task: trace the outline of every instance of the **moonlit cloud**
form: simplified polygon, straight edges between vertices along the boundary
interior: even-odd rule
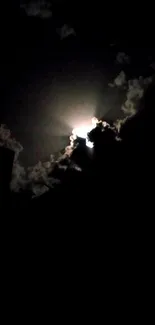
[[[28,3],[23,3],[21,4],[21,8],[25,10],[26,14],[29,16],[39,17],[43,19],[46,19],[51,17],[52,16],[51,5],[48,1],[42,0],[38,1],[32,1],[27,4]]]
[[[0,145],[9,149],[13,150],[15,154],[12,172],[12,178],[10,186],[11,190],[18,193],[21,189],[25,189],[29,187],[35,195],[40,195],[51,188],[58,181],[51,177],[49,177],[55,163],[54,155],[51,155],[49,161],[43,163],[39,162],[34,166],[30,167],[26,169],[21,165],[19,157],[20,153],[23,149],[22,145],[14,138],[13,138],[10,130],[6,125],[2,124],[0,127]]]
[[[119,75],[115,78],[114,83],[115,85],[119,87],[122,86],[126,83],[126,76],[124,72],[125,71],[121,71]]]
[[[23,166],[18,162],[20,161],[14,161],[12,172],[12,178],[10,186],[10,189],[15,192],[19,192],[21,188],[22,189],[25,189],[28,183],[26,179],[26,171],[24,167],[25,166]]]
[[[124,52],[118,52],[116,56],[116,63],[119,64],[129,64],[130,62],[130,57]]]
[[[125,115],[125,117],[121,119],[116,120],[115,125],[119,133],[123,124],[126,123],[127,120],[135,115],[139,110],[139,104],[141,99],[143,98],[145,91],[149,85],[150,84],[152,83],[153,79],[151,76],[146,78],[143,78],[141,75],[140,77],[136,79],[132,79],[128,81],[128,86],[126,94],[126,99],[121,108]]]
[[[141,98],[142,99],[144,92],[148,86],[152,81],[152,77],[144,78],[141,76],[137,79],[133,79],[128,81],[128,89],[126,95],[126,100],[122,107],[122,109],[126,115],[132,116],[136,114],[138,109],[138,105]]]
[[[114,88],[115,86],[120,87],[124,86],[126,83],[126,76],[124,71],[121,71],[114,80],[113,82],[108,84],[109,87]]]
[[[59,34],[61,40],[66,38],[72,35],[75,36],[76,34],[74,29],[66,24],[64,24],[61,28],[57,29],[57,33]]]
[[[11,132],[5,124],[1,124],[3,125],[0,125],[0,146],[3,146],[14,151],[15,153],[15,157],[14,159],[15,161],[18,160],[19,153],[23,150],[23,146],[13,137],[12,136]]]
[[[37,196],[38,196],[48,191],[50,189],[48,188],[53,188],[54,184],[58,183],[59,182],[58,180],[54,178],[49,176],[53,169],[53,160],[52,160],[42,163],[40,160],[35,166],[29,167],[28,166],[27,175],[29,182],[30,180],[31,189],[34,195]]]

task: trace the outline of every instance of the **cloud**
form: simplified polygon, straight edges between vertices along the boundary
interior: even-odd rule
[[[116,63],[119,64],[129,64],[130,62],[130,57],[126,54],[124,53],[126,52],[118,52],[116,56]]]
[[[51,17],[52,16],[51,5],[48,1],[42,0],[38,1],[32,1],[27,4],[28,3],[22,3],[20,7],[25,10],[26,14],[29,16],[39,17],[43,19],[46,19]]]
[[[11,132],[5,124],[1,124],[3,125],[0,125],[0,146],[3,146],[14,151],[15,152],[15,156],[14,160],[17,161],[18,159],[19,153],[23,150],[23,146],[14,138],[12,136]]]
[[[0,127],[0,145],[10,149],[14,151],[15,153],[13,168],[12,173],[12,179],[10,187],[12,191],[18,192],[21,189],[28,189],[32,191],[35,196],[41,195],[47,191],[51,188],[55,186],[56,183],[60,182],[59,180],[51,176],[53,171],[56,165],[64,174],[67,168],[72,168],[80,171],[79,166],[71,164],[70,157],[75,147],[74,142],[72,136],[70,138],[70,145],[65,149],[64,154],[60,154],[57,158],[54,156],[52,154],[47,162],[43,162],[39,161],[35,166],[30,167],[26,169],[20,163],[19,154],[23,150],[23,146],[16,139],[12,137],[11,131],[9,129],[6,125],[2,124]],[[140,101],[144,95],[146,89],[153,79],[152,77],[145,78],[141,76],[136,79],[126,80],[126,76],[124,72],[125,71],[121,71],[114,81],[114,86],[120,87],[122,85],[126,84],[127,89],[126,92],[126,98],[122,106],[122,110],[124,113],[124,118],[115,120],[114,126],[118,132],[117,135],[116,140],[121,140],[119,137],[119,133],[123,124],[129,119],[133,117],[137,113],[139,109],[139,105]]]
[[[135,115],[137,112],[140,100],[143,97],[144,93],[144,92],[148,86],[152,81],[152,77],[144,78],[141,76],[137,79],[133,79],[128,81],[128,89],[126,95],[127,98],[125,102],[122,107],[123,112],[128,115],[131,116]]]
[[[38,196],[46,192],[50,189],[54,187],[54,185],[59,183],[59,180],[55,179],[56,178],[49,176],[52,171],[54,166],[54,162],[52,161],[45,162],[43,163],[39,161],[35,166],[29,167],[26,169],[21,165],[19,161],[15,161],[13,165],[12,176],[12,180],[10,186],[11,190],[15,192],[19,192],[22,188],[22,190],[28,189],[32,192],[34,196]]]
[[[57,29],[57,33],[59,34],[61,40],[68,37],[72,35],[75,36],[76,34],[74,29],[66,24],[65,23],[62,27]]]
[[[126,76],[124,72],[125,71],[121,71],[119,75],[115,78],[114,83],[115,85],[119,87],[122,86],[126,83]]]
[[[11,132],[7,126],[3,124],[1,125],[0,126],[0,146],[2,146],[7,148],[13,150],[15,154],[14,156],[14,160],[12,172],[12,180],[10,186],[11,190],[17,192],[22,188],[24,189],[27,183],[26,182],[26,172],[24,167],[20,165],[19,160],[19,155],[22,150],[23,150],[23,146],[14,138],[12,136]]]
[[[122,119],[117,119],[114,123],[114,127],[115,127],[118,133],[119,133],[123,124],[127,121],[128,117],[126,117]]]
[[[10,186],[10,189],[15,192],[19,192],[21,188],[22,189],[25,189],[28,183],[26,179],[26,171],[24,167],[18,162],[20,161],[15,161],[13,165],[12,174],[12,178]]]
[[[141,99],[143,98],[145,91],[149,85],[151,83],[152,83],[153,79],[151,76],[146,78],[145,78],[141,76],[137,79],[132,79],[128,81],[128,88],[126,94],[126,99],[124,103],[121,108],[125,115],[125,117],[121,119],[116,120],[115,125],[115,126],[119,133],[122,126],[128,119],[133,117],[139,110],[139,104]]]
[[[121,108],[125,115],[125,116],[126,117],[121,120],[118,119],[115,123],[117,130],[120,130],[121,126],[121,125],[125,123],[127,119],[133,116],[137,113],[139,107],[139,103],[144,94],[144,93],[148,86],[152,81],[153,80],[152,76],[145,78],[141,76],[140,77],[136,79],[132,79],[127,81],[127,78],[123,70],[122,70],[114,80],[113,83],[111,83],[107,84],[111,87],[120,87],[125,86],[124,89],[127,88],[126,97],[126,99]]]
[[[114,80],[113,83],[109,83],[108,86],[112,88],[116,87],[114,86],[120,87],[124,86],[126,83],[126,76],[124,71],[122,70]]]
[[[59,181],[49,176],[56,162],[53,155],[50,156],[50,160],[46,162],[42,163],[43,162],[39,162],[34,166],[26,169],[21,165],[19,157],[20,152],[23,150],[23,146],[14,138],[13,138],[10,130],[6,125],[2,124],[0,127],[0,145],[9,149],[13,150],[15,154],[13,166],[12,171],[12,178],[10,186],[10,189],[15,192],[19,192],[22,189],[26,189],[27,187],[36,195],[41,195],[46,189],[46,191],[50,189],[53,185]]]

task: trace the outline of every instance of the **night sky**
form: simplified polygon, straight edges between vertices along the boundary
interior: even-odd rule
[[[58,319],[60,312],[60,300],[66,315],[72,317],[75,307],[75,302],[72,313],[63,302],[70,302],[69,296],[76,290],[76,294],[96,292],[106,278],[108,289],[106,299],[114,296],[115,307],[118,301],[117,315],[120,309],[121,296],[127,290],[131,305],[130,292],[139,293],[144,297],[145,279],[147,280],[147,299],[148,293],[151,268],[154,233],[153,215],[154,157],[155,62],[154,9],[151,5],[127,1],[121,3],[109,1],[95,1],[45,0],[40,11],[37,0],[27,1],[28,5],[24,5],[25,0],[15,1],[5,2],[1,8],[0,107],[0,208],[2,224],[1,267],[4,286],[3,304],[7,309],[5,319],[8,313],[20,319],[31,313],[31,319],[42,313],[44,322],[54,303]],[[88,136],[76,138],[73,144],[66,148],[73,129],[89,123],[94,116],[101,120],[89,135],[92,147],[87,147]],[[72,29],[72,34],[63,38],[62,31]],[[15,137],[25,149],[19,153],[21,146],[11,139]],[[135,309],[139,312],[137,301],[141,303],[136,294]],[[124,299],[126,305],[122,314],[123,318],[128,305]],[[88,294],[84,296],[85,308]],[[2,128],[1,124],[6,124],[7,128]],[[152,300],[147,315],[147,323]],[[13,145],[18,145],[14,150]]]
[[[36,164],[40,160],[46,160],[50,154],[60,151],[68,144],[68,138],[73,128],[94,116],[103,117],[107,120],[114,120],[122,116],[121,105],[125,95],[124,90],[110,89],[108,85],[117,75],[121,70],[120,66],[114,64],[117,53],[122,50],[135,58],[133,66],[123,68],[126,72],[135,76],[145,74],[145,63],[149,55],[153,55],[150,29],[148,25],[144,36],[145,27],[141,27],[143,20],[141,15],[138,25],[135,12],[132,18],[132,29],[126,25],[127,20],[125,7],[123,18],[119,11],[116,18],[115,12],[116,6],[111,11],[110,4],[101,8],[94,4],[90,5],[71,1],[53,1],[51,6],[52,12],[52,17],[47,19],[27,15],[25,11],[15,4],[9,11],[7,22],[13,26],[8,29],[6,37],[2,41],[3,47],[1,65],[1,99],[0,122],[6,124],[17,139],[23,145],[24,150],[21,154],[21,161],[26,165]],[[76,34],[60,41],[59,29],[65,24],[74,28]],[[131,7],[128,12],[131,18]],[[144,43],[147,44],[147,51]]]

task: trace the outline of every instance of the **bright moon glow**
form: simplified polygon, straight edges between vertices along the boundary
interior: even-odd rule
[[[89,125],[84,125],[80,127],[76,128],[73,129],[72,134],[73,140],[74,140],[78,137],[85,139],[86,139],[86,146],[90,148],[93,148],[93,143],[89,141],[87,135],[91,130],[95,128],[98,122],[97,118],[93,117],[92,119],[92,123]]]
[[[92,142],[90,142],[86,137],[86,146],[90,148],[94,148],[92,147],[94,146]]]

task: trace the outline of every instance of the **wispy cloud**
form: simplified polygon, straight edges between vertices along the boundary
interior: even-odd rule
[[[61,40],[68,37],[72,35],[75,36],[76,34],[74,29],[70,26],[66,24],[65,23],[62,27],[57,29],[57,33],[59,34]]]
[[[116,63],[119,64],[129,64],[130,62],[130,57],[124,52],[118,52],[116,56]]]
[[[111,87],[112,88],[116,86],[119,87],[121,87],[125,85],[126,83],[126,76],[124,71],[122,70],[116,77],[113,82],[108,84],[110,88]]]
[[[49,176],[55,164],[55,160],[53,155],[51,155],[49,161],[43,163],[39,162],[34,166],[27,168],[27,169],[22,166],[20,162],[20,156],[19,158],[20,153],[23,149],[23,147],[16,139],[12,137],[11,131],[9,129],[6,125],[2,124],[0,127],[0,145],[9,149],[13,150],[15,154],[12,172],[12,180],[10,185],[11,191],[17,192],[23,189],[29,188],[35,195],[40,195],[44,192],[48,190],[58,181],[52,177]]]
[[[19,160],[18,159],[19,153],[23,150],[23,146],[13,137],[12,136],[11,132],[5,124],[1,124],[3,125],[0,125],[0,146],[3,146],[14,151],[15,153],[15,161]]]
[[[50,2],[43,0],[39,0],[41,1],[32,1],[28,3],[25,3],[23,2],[20,7],[25,10],[26,14],[29,16],[39,17],[43,19],[46,19],[51,17],[52,15],[51,5]]]
[[[126,99],[121,108],[125,115],[125,117],[121,119],[116,120],[115,125],[118,131],[119,133],[121,128],[121,127],[127,120],[135,115],[139,110],[139,104],[141,99],[143,98],[145,91],[149,85],[153,80],[152,76],[145,78],[141,76],[139,78],[135,79],[128,80],[128,86],[126,94]]]

